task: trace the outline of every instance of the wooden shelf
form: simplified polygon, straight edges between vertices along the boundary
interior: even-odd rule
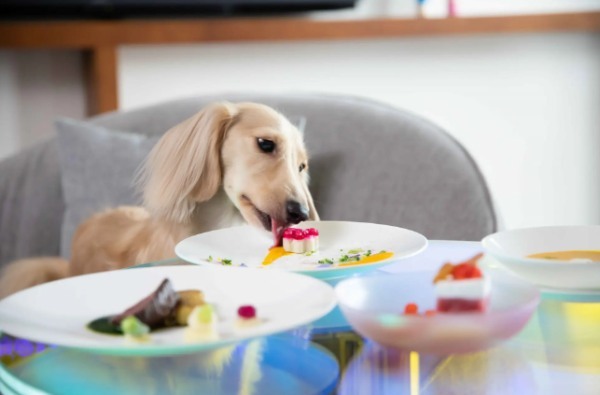
[[[188,43],[242,41],[283,41],[369,39],[419,36],[491,34],[506,33],[526,33],[584,31],[595,32],[600,31],[600,12],[438,19],[406,19],[377,17],[336,20],[313,19],[306,17],[235,18],[96,21],[44,21],[0,22],[0,48],[19,49],[69,49],[82,50],[86,57],[85,72],[88,77],[88,106],[90,115],[117,109],[118,105],[117,66],[119,45],[179,44]]]
[[[0,22],[0,48],[84,48],[115,46],[131,44],[163,44],[232,41],[267,41],[362,39],[431,35],[567,31],[600,31],[600,12],[583,13],[531,15],[491,17],[433,19],[392,19],[388,18],[345,20],[317,20],[305,18],[256,18],[161,20],[88,21],[40,22]]]

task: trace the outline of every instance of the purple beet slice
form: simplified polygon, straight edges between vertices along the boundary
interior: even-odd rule
[[[164,279],[155,291],[126,310],[122,313],[115,316],[110,321],[116,325],[120,325],[121,321],[128,316],[134,315],[141,321],[153,329],[164,326],[165,320],[171,316],[179,301],[179,296],[174,290],[172,284],[169,279]]]

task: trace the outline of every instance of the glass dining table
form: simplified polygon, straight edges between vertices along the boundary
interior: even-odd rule
[[[100,355],[33,342],[5,334],[0,339],[0,390],[4,395],[21,394],[242,394],[468,394],[600,394],[600,296],[543,293],[540,304],[524,329],[516,336],[491,349],[476,353],[460,355],[431,355],[386,348],[354,332],[338,308],[318,321],[289,332],[252,340],[206,352],[186,355],[143,358]],[[408,260],[458,261],[482,250],[478,242],[431,241],[426,251]],[[380,270],[380,275],[398,272],[404,260]],[[142,266],[173,265],[185,264],[177,259]]]

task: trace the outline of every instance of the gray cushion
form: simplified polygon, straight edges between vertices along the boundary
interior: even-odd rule
[[[66,209],[62,226],[61,256],[69,257],[72,236],[78,225],[92,214],[120,205],[140,205],[141,198],[133,183],[135,172],[156,142],[158,138],[148,138],[142,135],[118,132],[83,122],[66,119],[61,119],[56,122],[59,159],[62,175],[62,185]]]

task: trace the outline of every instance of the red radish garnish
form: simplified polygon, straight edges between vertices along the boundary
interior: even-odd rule
[[[317,229],[315,228],[309,228],[305,231],[307,231],[309,236],[319,236],[319,233]]]
[[[250,305],[243,305],[238,308],[238,315],[240,318],[247,319],[251,319],[256,317],[256,310],[254,306]]]
[[[283,233],[283,237],[287,239],[302,240],[308,237],[315,236],[319,236],[318,230],[314,228],[305,229],[295,228],[287,228]]]

